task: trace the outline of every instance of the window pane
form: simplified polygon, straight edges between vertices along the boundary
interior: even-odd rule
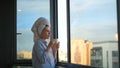
[[[60,43],[60,47],[58,53],[59,51],[58,55],[59,53],[58,58],[59,56],[59,62],[67,62],[67,25],[66,12],[66,0],[58,0],[58,36]]]
[[[33,40],[33,33],[31,32],[31,28],[34,22],[40,17],[44,17],[48,19],[49,21],[50,19],[50,13],[49,15],[50,11],[49,0],[17,0],[17,59],[31,59],[32,57],[31,52],[32,54]]]
[[[86,65],[98,67],[110,68],[114,67],[119,68],[118,63],[118,42],[117,25],[117,17],[116,0],[81,0],[70,0],[70,21],[71,43],[71,61],[72,63]]]

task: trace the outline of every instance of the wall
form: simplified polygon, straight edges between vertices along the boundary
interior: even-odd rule
[[[14,26],[13,28],[14,18],[14,9],[15,5],[14,7],[15,3],[14,0],[4,0],[0,2],[0,67],[3,68],[10,68],[10,63],[12,63],[10,59],[11,59],[12,55],[11,53],[12,49],[11,51],[12,48],[13,42],[13,32]]]

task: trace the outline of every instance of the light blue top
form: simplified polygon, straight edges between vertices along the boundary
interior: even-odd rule
[[[33,47],[32,54],[32,60],[33,68],[54,68],[55,67],[55,63],[54,59],[53,52],[52,48],[51,48],[49,53],[45,50],[47,46],[47,42],[42,40],[43,39],[39,39],[34,45]]]

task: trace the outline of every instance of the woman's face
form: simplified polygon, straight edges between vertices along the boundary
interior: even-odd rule
[[[49,39],[50,35],[50,26],[48,26],[44,28],[41,34],[42,38],[47,39]]]

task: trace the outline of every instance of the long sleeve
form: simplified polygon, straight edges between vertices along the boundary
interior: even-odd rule
[[[36,44],[34,48],[35,52],[36,55],[40,63],[44,63],[48,60],[49,62],[49,59],[47,51],[45,49],[44,45],[38,42],[38,44]]]
[[[51,48],[49,53],[46,51],[47,45],[44,41],[40,40],[36,41],[38,42],[35,42],[32,53],[32,60],[33,68],[54,68],[55,64],[53,54],[53,52]]]

